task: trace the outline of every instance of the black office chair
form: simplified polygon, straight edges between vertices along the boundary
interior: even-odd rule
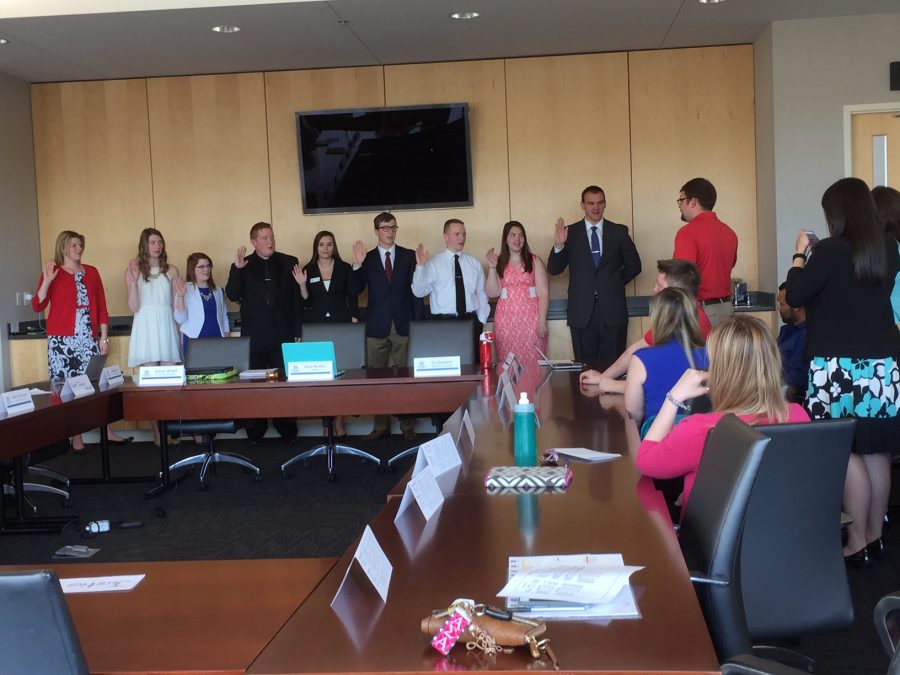
[[[53,571],[7,573],[0,575],[0,653],[2,657],[0,669],[6,675],[29,675],[40,673],[87,675],[88,667],[58,579]]]
[[[175,437],[201,435],[206,445],[206,451],[177,461],[169,467],[169,472],[182,468],[201,463],[200,480],[201,489],[207,489],[206,477],[210,466],[219,463],[237,464],[254,473],[255,480],[261,480],[261,470],[246,457],[241,454],[215,451],[214,440],[217,433],[235,433],[244,425],[242,421],[230,420],[175,420],[166,422],[164,431]],[[249,369],[250,360],[250,337],[227,338],[206,338],[189,341],[185,357],[185,367],[187,371],[194,369],[211,369],[232,367],[238,372]]]
[[[68,506],[70,502],[70,481],[63,475],[42,465],[41,463],[69,452],[69,442],[68,439],[43,447],[26,454],[22,459],[25,471],[30,476],[40,476],[59,483],[62,487],[57,487],[51,484],[29,481],[23,482],[23,490],[25,494],[25,501],[33,513],[37,513],[38,509],[36,504],[28,497],[28,493],[48,493],[63,497],[63,506]],[[4,480],[2,487],[2,495],[14,496],[16,492],[12,475],[13,471],[12,461],[4,466],[7,470],[8,478]]]
[[[803,635],[843,629],[852,625],[854,615],[842,549],[840,518],[843,492],[848,461],[854,436],[855,419],[838,419],[811,423],[756,426],[757,431],[770,438],[748,504],[741,550],[741,586],[749,636],[755,646],[761,641],[799,638]],[[754,654],[813,672],[814,662],[797,652],[779,647],[753,646]]]
[[[310,323],[303,326],[303,340],[307,342],[333,342],[335,349],[336,366],[338,370],[357,369],[366,367],[366,343],[364,323]],[[288,469],[291,465],[299,461],[307,462],[312,457],[324,455],[327,461],[328,479],[331,483],[336,479],[334,468],[334,454],[356,456],[376,463],[380,468],[381,459],[363,450],[335,442],[334,437],[334,417],[325,417],[322,422],[327,430],[327,439],[325,443],[293,457],[281,465],[282,476],[287,478],[289,474]]]
[[[413,368],[415,358],[446,356],[459,356],[461,366],[474,364],[476,356],[473,339],[474,323],[473,319],[461,320],[413,321],[410,325],[407,359],[407,366]],[[388,459],[388,467],[393,470],[396,462],[417,452],[418,444]],[[437,431],[441,428],[447,415],[436,413],[430,416]]]
[[[725,415],[708,435],[691,494],[685,509],[679,535],[679,542],[718,657],[722,662],[731,656],[750,652],[751,645],[745,619],[740,584],[740,546],[746,511],[754,481],[769,439],[733,415]]]

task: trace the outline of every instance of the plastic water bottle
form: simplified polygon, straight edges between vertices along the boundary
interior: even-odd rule
[[[529,401],[527,392],[521,392],[519,401],[514,407],[514,450],[515,462],[517,466],[533,466],[537,465],[536,440],[536,431],[534,405]]]

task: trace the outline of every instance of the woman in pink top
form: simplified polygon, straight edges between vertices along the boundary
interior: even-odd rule
[[[639,447],[636,464],[640,472],[653,478],[668,479],[684,476],[682,513],[688,501],[708,431],[726,414],[732,413],[751,425],[793,422],[808,422],[809,418],[802,406],[787,403],[782,393],[781,366],[779,350],[771,332],[760,320],[746,315],[734,315],[713,328],[707,344],[710,366],[709,371],[687,370],[669,392],[656,418]],[[713,412],[691,415],[674,427],[676,414],[687,407],[685,402],[705,393],[709,394]]]

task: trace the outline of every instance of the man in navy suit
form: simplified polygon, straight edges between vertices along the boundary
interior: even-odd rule
[[[394,244],[398,227],[394,215],[384,211],[374,218],[374,227],[378,240],[378,246],[367,253],[362,241],[355,242],[353,249],[353,270],[351,282],[351,292],[358,295],[368,288],[368,302],[366,315],[367,366],[372,367],[406,366],[410,321],[422,318],[422,302],[412,294],[411,284],[416,265],[415,251]],[[367,438],[374,439],[387,435],[390,429],[390,418],[386,415],[375,416],[374,428]],[[417,437],[413,429],[415,419],[400,417],[400,425],[405,439],[413,440]]]
[[[605,194],[601,187],[593,185],[583,189],[581,203],[585,216],[583,220],[567,226],[562,218],[557,219],[554,238],[554,246],[548,258],[547,268],[550,275],[557,275],[569,267],[567,322],[570,328],[575,359],[597,365],[602,372],[624,351],[626,344],[628,315],[625,297],[625,286],[642,271],[640,258],[626,226],[603,219],[603,215],[606,205]]]

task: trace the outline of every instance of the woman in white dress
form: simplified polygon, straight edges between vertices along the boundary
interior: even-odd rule
[[[177,327],[173,312],[173,282],[179,279],[178,269],[167,262],[164,237],[155,228],[145,228],[140,235],[137,258],[130,260],[125,275],[129,307],[134,314],[129,350],[128,362],[129,368],[144,365],[171,365],[181,360]]]

